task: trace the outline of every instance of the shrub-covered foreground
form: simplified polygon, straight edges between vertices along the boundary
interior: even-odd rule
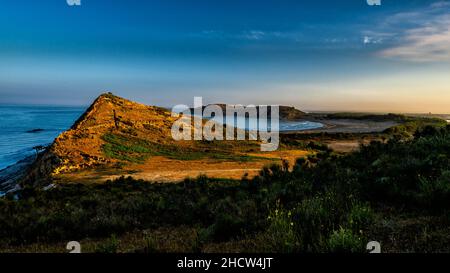
[[[127,178],[123,178],[100,185],[78,184],[59,185],[49,191],[26,188],[15,196],[10,195],[0,200],[0,249],[7,251],[65,251],[64,242],[76,240],[81,241],[85,250],[103,252],[131,251],[238,252],[365,252],[366,243],[373,240],[381,242],[383,251],[402,252],[449,252],[450,230],[450,127],[439,129],[428,127],[416,134],[413,140],[394,139],[384,143],[375,142],[357,152],[342,156],[325,151],[306,159],[299,159],[292,172],[287,166],[272,166],[263,169],[259,177],[251,180],[234,181],[214,180],[203,177],[177,184],[152,184]]]

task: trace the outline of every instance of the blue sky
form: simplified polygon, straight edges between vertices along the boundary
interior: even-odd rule
[[[365,0],[323,1],[179,0],[144,1],[140,0],[83,0],[80,7],[69,7],[64,0],[2,0],[0,12],[0,104],[37,104],[88,105],[100,92],[111,91],[121,96],[148,104],[170,106],[177,104],[193,104],[193,96],[202,96],[207,103],[276,104],[289,104],[307,110],[386,111],[393,112],[450,112],[450,1],[434,0],[382,0],[382,6],[368,6]]]

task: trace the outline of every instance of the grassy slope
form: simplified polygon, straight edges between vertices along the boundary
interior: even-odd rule
[[[260,158],[243,155],[240,153],[251,151],[257,151],[259,147],[257,143],[245,142],[240,144],[235,142],[228,142],[232,146],[227,147],[221,142],[215,142],[199,143],[194,143],[194,145],[185,146],[170,144],[162,144],[150,142],[140,138],[123,134],[111,133],[107,133],[101,137],[106,142],[101,148],[106,157],[128,162],[138,163],[142,163],[151,156],[163,156],[171,159],[182,160],[195,160],[207,158],[221,160],[245,161],[261,159]]]

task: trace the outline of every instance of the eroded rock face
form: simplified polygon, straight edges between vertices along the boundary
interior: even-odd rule
[[[48,183],[54,175],[105,165],[112,164],[118,160],[105,157],[102,147],[105,143],[103,136],[109,132],[129,135],[157,143],[171,141],[170,133],[171,125],[174,120],[170,112],[162,108],[144,105],[115,96],[110,93],[100,95],[81,117],[75,123],[71,129],[61,134],[45,152],[40,155],[25,176],[22,182],[36,185]]]

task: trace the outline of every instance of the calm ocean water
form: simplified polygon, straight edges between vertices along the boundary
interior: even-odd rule
[[[27,106],[0,106],[0,170],[14,164],[28,156],[34,154],[33,147],[40,145],[45,145],[49,144],[62,132],[68,129],[78,118],[84,111],[85,107],[61,107]],[[28,131],[36,129],[44,129],[41,131],[32,133]]]
[[[0,170],[12,165],[21,160],[35,153],[33,147],[40,145],[46,145],[52,143],[55,138],[61,133],[71,127],[74,122],[79,118],[86,108],[84,107],[26,106],[0,106]],[[323,127],[323,124],[306,121],[294,121],[292,122],[280,122],[280,131],[286,131],[305,130]],[[42,129],[42,131],[34,132],[29,132],[36,129]]]

